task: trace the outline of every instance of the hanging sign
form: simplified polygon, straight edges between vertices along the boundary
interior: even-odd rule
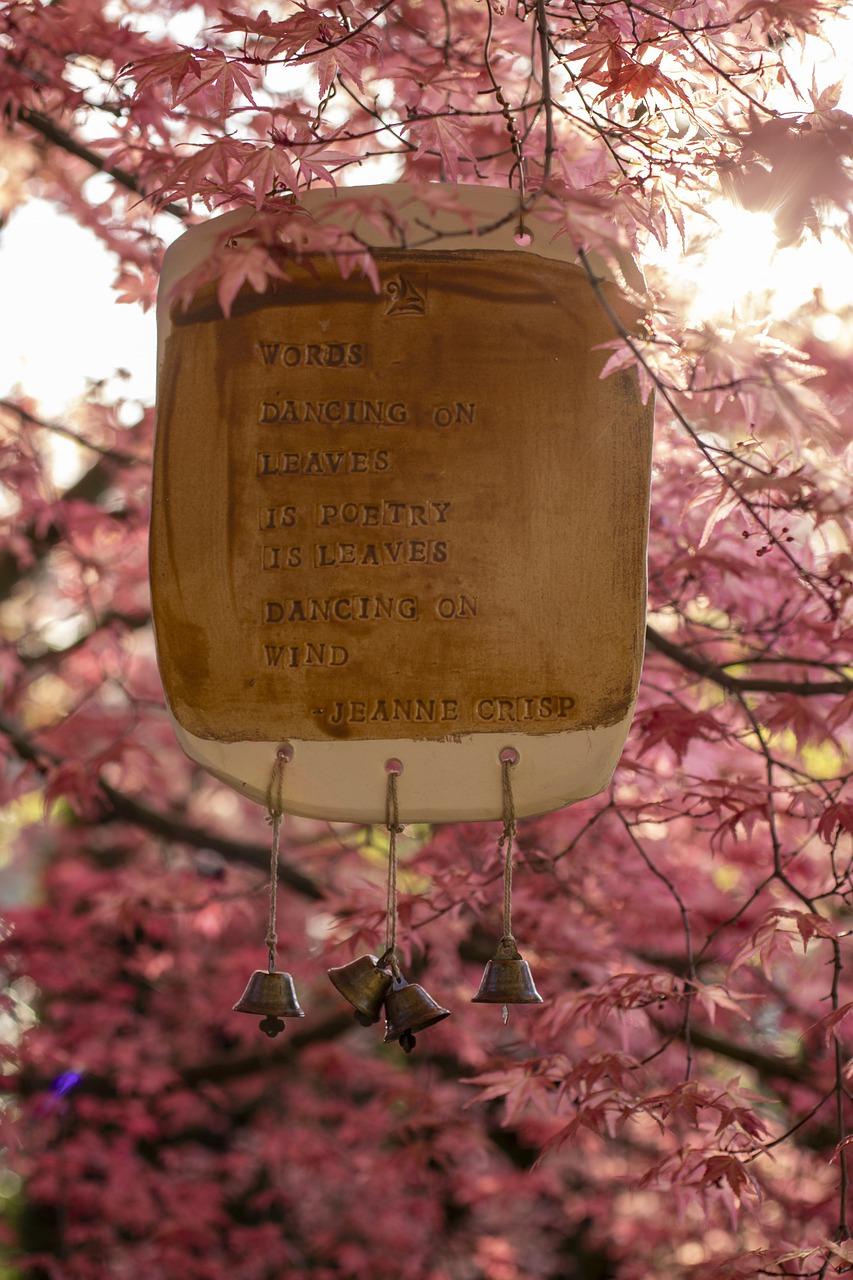
[[[399,249],[371,232],[380,287],[325,260],[287,267],[288,279],[261,294],[243,290],[224,319],[212,288],[201,290],[185,310],[169,300],[174,283],[209,250],[221,219],[187,233],[169,252],[161,288],[158,423],[152,527],[151,573],[159,664],[170,709],[188,753],[245,793],[262,800],[275,746],[285,739],[296,748],[288,774],[289,810],[332,818],[374,821],[383,815],[383,761],[394,755],[407,766],[403,820],[495,817],[502,811],[496,764],[499,747],[518,748],[517,813],[542,812],[598,790],[610,778],[630,721],[642,656],[651,418],[629,374],[599,378],[613,327],[566,243],[532,220],[533,243],[518,247],[513,223],[476,239],[444,213],[455,234],[426,248]],[[461,187],[475,220],[492,221],[516,199],[509,193]],[[393,188],[412,220],[412,192]],[[620,305],[615,284],[605,284],[613,306]],[[369,201],[376,188],[346,193]]]

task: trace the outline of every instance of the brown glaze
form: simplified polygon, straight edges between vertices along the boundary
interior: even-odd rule
[[[175,316],[161,371],[151,555],[155,625],[163,684],[177,721],[194,735],[222,740],[440,738],[483,732],[549,733],[614,724],[626,715],[634,694],[642,651],[651,414],[627,374],[598,379],[606,353],[590,350],[613,335],[581,269],[521,252],[379,253],[380,293],[360,276],[345,281],[325,261],[261,296],[246,290],[224,320],[209,289]]]

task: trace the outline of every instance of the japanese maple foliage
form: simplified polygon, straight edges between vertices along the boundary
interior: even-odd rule
[[[570,809],[520,824],[515,927],[546,1003],[511,1014],[468,1004],[497,935],[500,889],[496,823],[409,830],[402,841],[401,930],[408,968],[455,1015],[423,1035],[411,1059],[352,1021],[323,970],[382,942],[383,831],[289,821],[279,895],[282,951],[309,1016],[275,1043],[229,1009],[262,956],[268,830],[260,813],[192,766],[179,752],[164,712],[149,626],[146,543],[153,413],[98,386],[61,421],[47,421],[26,387],[1,405],[3,854],[36,886],[27,903],[9,912],[2,962],[6,973],[5,1274],[75,1280],[371,1277],[376,1280],[829,1276],[853,1270],[848,1179],[853,986],[848,978],[853,802],[846,759],[853,705],[850,617],[850,345],[818,286],[779,300],[800,255],[848,236],[853,119],[839,107],[841,84],[803,69],[842,10],[841,0],[525,0],[507,9],[478,0],[384,0],[372,8],[285,0],[268,8],[122,0],[7,1],[0,14],[1,208],[7,216],[32,193],[56,202],[115,253],[117,303],[150,306],[166,238],[221,209],[248,206],[252,232],[206,264],[225,311],[241,288],[260,290],[293,259],[320,252],[370,276],[371,258],[351,232],[348,184],[405,177],[441,206],[435,180],[512,187],[520,231],[532,207],[571,243],[594,281],[588,250],[613,263],[627,249],[645,268],[641,329],[614,332],[606,372],[630,367],[658,409],[649,568],[650,614],[644,677],[633,731],[611,789]],[[733,273],[720,299],[702,271],[732,210],[775,237],[778,267],[748,292]],[[87,466],[71,489],[56,489],[50,443],[57,432],[78,440]],[[340,199],[320,225],[299,215],[304,191],[332,184]]]

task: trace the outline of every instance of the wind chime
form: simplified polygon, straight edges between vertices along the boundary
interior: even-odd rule
[[[384,949],[329,970],[329,978],[365,1027],[385,1016],[385,1039],[411,1052],[418,1034],[450,1014],[400,968],[397,932],[398,839],[404,823],[499,819],[503,880],[502,931],[473,1002],[509,1006],[542,1002],[512,930],[512,890],[517,817],[544,813],[602,790],[611,777],[630,724],[642,658],[652,410],[627,374],[599,379],[614,316],[632,322],[619,285],[593,255],[580,264],[544,218],[519,214],[516,194],[484,188],[437,187],[441,200],[397,186],[348,190],[352,235],[371,247],[380,287],[317,256],[304,266],[289,258],[285,278],[258,294],[243,289],[226,318],[211,285],[200,284],[185,309],[175,303],[175,289],[193,270],[254,234],[251,213],[229,214],[187,232],[166,254],[158,307],[158,419],[151,535],[151,581],[158,661],[176,736],[189,756],[236,790],[265,806],[271,828],[267,967],[254,973],[234,1009],[257,1017],[271,1038],[303,1013],[290,974],[277,969],[277,867],[286,814],[386,825],[388,846]],[[316,224],[339,217],[333,193],[317,192],[304,198]],[[436,233],[424,247],[424,224]]]
[[[385,1043],[397,1041],[408,1054],[416,1047],[415,1035],[451,1015],[418,984],[408,982],[401,973],[397,956],[397,838],[404,828],[400,825],[397,780],[404,770],[401,761],[393,757],[386,762],[386,824],[389,845],[387,879],[385,947],[381,955],[367,954],[327,972],[336,989],[354,1007],[356,1020],[365,1027],[377,1023],[384,1009],[386,1021]],[[508,1021],[508,1005],[542,1003],[527,962],[521,957],[512,930],[513,846],[516,832],[511,770],[520,757],[513,747],[500,751],[503,800],[503,826],[498,845],[503,861],[503,931],[494,957],[487,963],[480,986],[471,1003],[501,1004],[504,1022]],[[277,749],[270,785],[268,815],[272,828],[268,927],[265,941],[268,951],[268,969],[254,971],[234,1010],[262,1017],[260,1029],[272,1038],[285,1028],[283,1018],[304,1017],[291,974],[276,970],[277,939],[276,922],[279,846],[283,814],[281,788],[284,767],[294,756],[289,743]]]

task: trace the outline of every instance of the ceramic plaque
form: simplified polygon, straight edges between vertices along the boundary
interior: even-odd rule
[[[209,245],[215,222],[184,236],[169,253],[161,292],[158,409],[151,566],[158,659],[169,706],[188,754],[249,795],[262,798],[276,744],[287,739],[295,747],[284,796],[291,811],[342,819],[380,820],[384,811],[384,760],[395,755],[405,764],[399,792],[404,821],[494,817],[500,814],[499,750],[514,745],[521,754],[514,778],[519,813],[544,811],[598,790],[609,779],[628,729],[642,658],[651,422],[631,376],[599,377],[612,327],[583,270],[544,228],[519,249],[509,227],[479,240],[463,233],[429,251],[375,245],[379,290],[357,272],[343,279],[333,262],[288,268],[289,279],[261,294],[243,290],[225,319],[210,286],[183,309],[168,302],[168,290]],[[506,193],[466,190],[474,204],[506,203]],[[612,305],[620,306],[616,285],[607,283]]]

